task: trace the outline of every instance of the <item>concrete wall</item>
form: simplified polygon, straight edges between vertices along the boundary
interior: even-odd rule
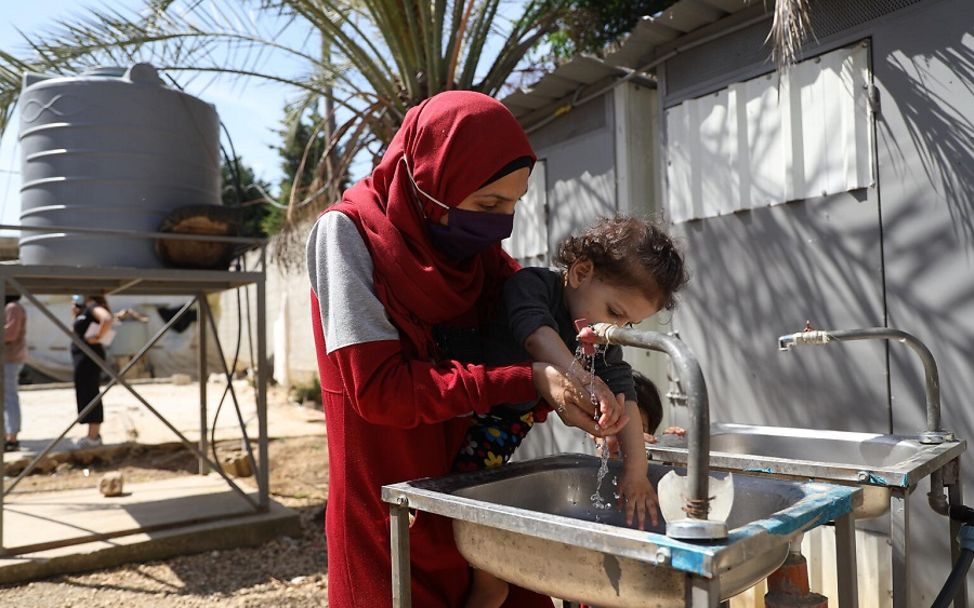
[[[877,185],[851,192],[677,225],[687,242],[694,277],[674,324],[701,358],[711,392],[713,420],[852,430],[913,433],[922,428],[922,372],[908,351],[899,344],[861,343],[776,352],[775,336],[800,330],[806,318],[822,329],[887,325],[910,331],[927,342],[940,364],[946,425],[964,439],[974,434],[974,415],[965,403],[974,389],[974,127],[974,4],[961,0],[874,3],[822,0],[814,5],[812,26],[818,38],[804,52],[810,56],[864,39],[870,43],[872,71],[881,104],[876,119]],[[663,69],[666,106],[772,69],[760,41],[767,31],[767,21],[678,56]],[[923,487],[913,496],[911,606],[930,605],[948,571],[947,524],[926,507]],[[866,539],[885,532],[888,521],[879,520],[860,526],[861,560],[878,564],[870,577],[888,576],[888,548]],[[828,548],[821,543],[820,581],[830,578]],[[867,605],[889,605],[885,589],[878,586]],[[965,484],[972,482],[970,457],[963,458]]]
[[[304,260],[300,260],[300,267],[288,272],[269,257],[266,288],[266,329],[268,357],[273,361],[272,374],[275,382],[289,386],[310,384],[318,375],[313,338],[310,328],[310,287]],[[217,317],[220,338],[228,361],[232,358],[238,339],[238,291],[228,291],[220,294],[218,302],[214,303],[214,312]],[[251,342],[255,357],[257,345],[256,288],[240,290],[240,317],[244,319],[240,336],[240,368],[251,367]],[[252,254],[247,257],[247,268],[257,268],[258,255]],[[305,235],[308,229],[299,229]]]

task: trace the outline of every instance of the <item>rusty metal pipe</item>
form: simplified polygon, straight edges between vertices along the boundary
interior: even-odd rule
[[[687,476],[688,484],[685,510],[691,520],[697,520],[701,524],[718,524],[707,519],[710,499],[709,490],[709,445],[710,435],[709,402],[705,379],[698,361],[685,343],[676,337],[662,333],[624,328],[601,322],[592,327],[600,343],[622,345],[662,352],[669,356],[688,397],[689,427],[687,434],[688,444]],[[726,525],[695,526],[690,536],[697,539],[726,537]]]
[[[924,368],[926,407],[926,430],[919,435],[921,443],[936,444],[953,440],[953,436],[942,429],[939,373],[935,359],[926,345],[913,335],[901,330],[883,327],[842,330],[811,330],[780,336],[778,340],[778,350],[787,351],[796,346],[805,345],[821,345],[836,341],[875,340],[888,340],[901,342],[910,347],[920,359]]]

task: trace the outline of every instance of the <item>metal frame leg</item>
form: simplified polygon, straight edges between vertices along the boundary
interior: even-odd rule
[[[208,304],[205,293],[198,293],[197,298],[197,307],[198,317],[197,321],[198,339],[198,371],[200,418],[200,428],[199,449],[200,453],[205,455],[208,449],[207,388],[208,371],[207,362],[207,330]],[[209,468],[205,458],[200,458],[198,463],[200,476],[208,474]]]
[[[0,454],[0,556],[6,553],[3,541],[3,518],[5,491],[4,484],[5,468],[2,451]],[[5,442],[7,433],[6,424],[5,377],[6,373],[4,368],[4,373],[0,375],[0,438]],[[6,291],[6,280],[0,277],[0,301],[5,301]],[[0,362],[5,362],[5,344],[3,340],[0,340]],[[4,307],[0,309],[0,327],[5,327],[6,322],[5,313],[5,303]]]
[[[392,604],[393,608],[412,608],[409,532],[409,514],[408,503],[405,498],[400,498],[398,504],[390,504],[390,521]]]
[[[907,552],[910,538],[909,509],[909,491],[900,489],[892,491],[890,516],[891,524],[890,534],[892,546],[892,580],[893,608],[909,608],[911,585],[911,570],[910,557]]]
[[[258,472],[259,504],[262,510],[267,510],[269,506],[269,465],[268,442],[267,407],[267,384],[268,380],[266,342],[266,279],[262,277],[256,282],[257,300],[257,360],[256,364],[257,386],[258,449],[260,464]],[[262,268],[266,268],[265,253],[262,249],[261,258]]]
[[[186,448],[198,458],[208,460],[205,454],[200,452],[197,444],[189,441],[184,434],[180,431],[127,382],[108,365],[106,361],[95,353],[86,342],[82,340],[29,291],[15,279],[7,278],[9,282],[16,290],[27,298],[31,303],[63,333],[89,358],[111,378],[112,382],[120,385],[124,388],[171,431],[177,436]],[[256,511],[262,510],[259,504],[252,499],[250,495],[245,492],[221,469],[217,463],[211,461],[210,465],[227,483],[236,494]],[[15,485],[39,459],[41,454],[28,466],[14,482]],[[186,304],[184,308],[191,307],[192,301]],[[53,448],[55,442],[48,446],[48,451]],[[77,423],[77,419],[67,429]],[[124,370],[125,372],[130,367],[131,363]]]
[[[838,589],[838,608],[858,608],[858,594],[857,571],[855,527],[853,515],[850,513],[835,520],[834,524],[835,536],[836,566]]]
[[[949,465],[951,481],[947,486],[948,494],[949,505],[963,505],[963,492],[959,458]],[[952,563],[956,563],[961,553],[959,538],[960,529],[962,524],[954,519],[950,519],[949,527]],[[966,576],[960,584],[960,588],[953,602],[953,608],[967,608],[967,581]]]
[[[717,578],[707,578],[695,575],[687,575],[686,588],[686,600],[685,605],[689,608],[719,608],[720,604],[719,581]]]

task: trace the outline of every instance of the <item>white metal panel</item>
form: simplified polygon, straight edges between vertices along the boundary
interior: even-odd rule
[[[752,208],[761,207],[785,200],[785,179],[784,128],[778,112],[778,77],[776,73],[743,83],[745,118],[747,122],[747,144],[741,152],[746,153],[747,162],[742,168],[747,187],[746,204],[742,204],[742,208]]]
[[[502,242],[503,248],[513,257],[523,264],[544,265],[548,263],[548,236],[546,212],[547,200],[546,169],[546,160],[538,159],[530,175],[527,192],[516,206],[514,227],[511,237]]]
[[[851,62],[846,65],[850,74],[844,78],[851,81],[854,103],[849,117],[854,121],[853,127],[848,130],[854,133],[854,140],[855,159],[854,172],[847,169],[847,180],[851,183],[854,178],[857,187],[868,187],[876,184],[873,159],[874,142],[872,124],[873,115],[869,100],[872,83],[869,64],[869,49],[866,43],[859,45],[851,55]]]
[[[869,77],[867,47],[861,44],[827,53],[791,67],[780,79],[777,73],[734,84],[715,93],[688,101],[667,110],[668,205],[674,222],[710,217],[794,200],[840,193],[872,185],[872,148],[868,94]]]
[[[680,223],[696,218],[693,207],[694,199],[691,192],[692,172],[692,164],[690,154],[689,114],[687,104],[682,104],[665,112],[666,120],[666,135],[668,143],[666,148],[667,164],[668,206],[671,223]]]
[[[702,177],[694,180],[701,183],[703,217],[712,217],[730,213],[740,208],[740,179],[737,131],[738,124],[737,111],[737,91],[728,88],[692,101],[698,105],[700,122],[698,139],[700,156],[696,160],[695,166]],[[695,128],[691,122],[690,131]]]
[[[798,64],[788,76],[793,79],[792,86],[800,87],[800,108],[792,108],[792,113],[800,112],[802,124],[802,141],[805,180],[804,189],[796,189],[796,198],[822,196],[870,186],[871,146],[869,141],[867,93],[867,49],[861,45],[850,48],[837,50]]]

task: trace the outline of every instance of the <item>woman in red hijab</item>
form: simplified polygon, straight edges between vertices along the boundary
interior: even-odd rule
[[[480,93],[455,91],[429,98],[408,112],[402,126],[372,175],[352,187],[316,222],[308,241],[308,264],[312,287],[313,324],[326,417],[329,454],[329,493],[326,518],[329,605],[335,608],[380,608],[391,604],[388,508],[379,498],[382,485],[449,473],[472,412],[486,413],[493,405],[542,397],[569,423],[599,435],[615,433],[619,424],[608,415],[597,425],[562,370],[543,363],[490,368],[444,357],[477,342],[477,334],[504,282],[518,267],[498,246],[511,232],[515,202],[524,194],[535,157],[524,131],[503,104]],[[413,603],[420,608],[452,608],[462,605],[469,581],[468,566],[455,548],[449,522],[420,512],[410,530]],[[552,606],[549,599],[513,588],[505,607]]]

